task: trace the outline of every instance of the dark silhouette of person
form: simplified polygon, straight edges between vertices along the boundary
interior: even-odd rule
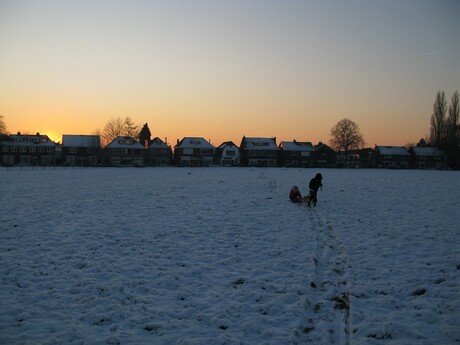
[[[322,175],[318,172],[315,177],[310,180],[309,185],[309,200],[307,206],[310,207],[312,202],[314,207],[316,206],[317,200],[317,194],[318,190],[322,187]]]

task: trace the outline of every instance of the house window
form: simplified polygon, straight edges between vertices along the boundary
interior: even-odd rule
[[[13,165],[15,160],[14,161],[14,156],[12,155],[4,155],[3,158],[3,163],[7,165]]]
[[[29,147],[29,152],[34,153],[36,152],[36,147],[32,146],[33,147]]]
[[[235,156],[235,150],[227,150],[226,153],[227,156]]]
[[[17,147],[16,146],[12,146],[11,148],[11,152],[14,153],[18,152],[17,151]]]
[[[48,156],[43,156],[42,159],[42,164],[45,165],[49,165],[50,163],[50,157]]]
[[[66,159],[66,163],[71,164],[69,165],[74,165],[76,161],[76,157],[71,156],[67,156]]]
[[[128,149],[122,149],[122,154],[126,154],[124,155],[128,154]]]
[[[201,152],[202,155],[209,155],[211,154],[211,150],[209,149],[202,149]]]
[[[21,156],[20,163],[22,165],[29,165],[29,156]]]
[[[133,139],[131,138],[126,138],[118,140],[119,143],[123,145],[132,145],[133,143]]]
[[[192,155],[193,153],[193,149],[185,148],[183,150],[183,155]]]
[[[8,146],[2,146],[2,152],[6,152],[5,153],[9,152],[9,150]]]
[[[26,151],[26,147],[25,146],[21,146],[20,148],[20,152],[23,153],[27,152]]]
[[[97,164],[97,160],[95,156],[90,156],[89,159],[90,164],[93,165]]]
[[[385,154],[384,157],[386,159],[391,159],[392,157],[392,155],[390,154]]]
[[[77,147],[70,147],[69,149],[69,153],[74,154],[78,153],[77,152]]]
[[[52,147],[47,147],[46,150],[47,153],[51,153],[52,151]]]
[[[302,151],[301,154],[302,157],[309,157],[310,156],[310,152]]]
[[[38,148],[38,152],[43,153],[45,151],[44,148],[45,147],[39,146]]]
[[[119,154],[119,149],[113,149],[112,152],[114,154]]]

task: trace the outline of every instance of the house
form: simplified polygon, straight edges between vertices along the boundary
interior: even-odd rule
[[[412,147],[408,150],[411,155],[411,167],[419,169],[446,169],[446,157],[445,153],[441,150],[437,148],[433,147]]]
[[[100,163],[101,157],[100,139],[99,135],[63,135],[62,140],[61,153],[62,163],[65,165],[76,166],[95,166]]]
[[[223,143],[216,149],[215,154],[215,164],[223,166],[238,166],[240,163],[240,154],[239,149],[232,141],[228,141]]]
[[[105,160],[108,165],[115,166],[144,166],[144,157],[146,149],[143,145],[137,142],[134,138],[125,136],[119,136],[106,146],[104,150],[105,152]]]
[[[373,153],[373,167],[380,168],[409,168],[410,162],[410,154],[408,150],[404,147],[400,146],[375,146]]]
[[[371,168],[372,164],[372,157],[373,149],[371,148],[363,148],[356,151],[359,156],[359,167],[364,168]]]
[[[59,159],[58,155],[60,151],[58,149],[59,145],[55,143],[46,135],[41,135],[40,133],[36,133],[36,135],[25,135],[18,133],[14,135],[3,136],[0,142],[0,161],[2,165],[9,166],[17,165],[26,166],[44,166],[55,165]]]
[[[152,140],[151,140],[148,146],[148,156],[147,161],[149,165],[159,166],[164,165],[170,165],[172,161],[172,150],[170,145],[169,145],[158,137],[156,137]]]
[[[315,147],[314,163],[316,167],[326,168],[327,167],[334,167],[336,166],[336,162],[337,156],[335,150],[330,147],[327,145],[321,142],[319,142]]]
[[[350,168],[370,168],[372,161],[372,154],[373,150],[370,148],[362,148],[364,149],[350,150],[346,152],[341,151],[336,153],[336,167],[343,168],[345,167]]]
[[[203,138],[199,137],[185,137],[180,141],[178,140],[174,148],[174,160],[176,166],[189,166],[196,167],[207,166],[212,165],[214,158],[215,147]]]
[[[311,142],[299,142],[295,140],[291,142],[289,141],[281,141],[279,147],[281,151],[281,165],[289,167],[308,167],[313,166],[314,162],[314,157],[315,149]]]
[[[240,147],[240,159],[242,167],[243,166],[274,167],[278,165],[279,159],[279,154],[280,150],[276,143],[276,137],[272,138],[259,138],[249,137],[243,136]]]

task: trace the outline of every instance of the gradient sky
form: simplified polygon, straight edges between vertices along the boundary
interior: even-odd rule
[[[433,103],[438,90],[444,90],[449,101],[453,92],[460,89],[460,0],[279,1],[267,0],[195,1],[91,0],[0,0],[0,111],[10,132],[44,133],[59,141],[63,134],[91,134],[101,130],[110,118],[130,116],[137,124],[148,123],[153,137],[167,138],[171,144],[185,136],[204,137],[216,145],[232,139],[238,146],[243,135],[267,137],[277,136],[277,140],[320,141],[329,142],[329,131],[340,119],[348,117],[359,125],[367,145],[402,145],[415,142],[428,134]]]

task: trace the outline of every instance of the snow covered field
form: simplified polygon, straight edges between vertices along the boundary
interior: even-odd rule
[[[459,320],[460,316],[460,173],[445,171],[381,170],[338,170],[221,168],[187,169],[183,168],[9,169],[0,168],[0,344],[455,344],[460,342]],[[324,187],[315,210],[291,204],[288,199],[289,190],[296,183],[305,194],[308,181],[317,172],[322,172]]]

